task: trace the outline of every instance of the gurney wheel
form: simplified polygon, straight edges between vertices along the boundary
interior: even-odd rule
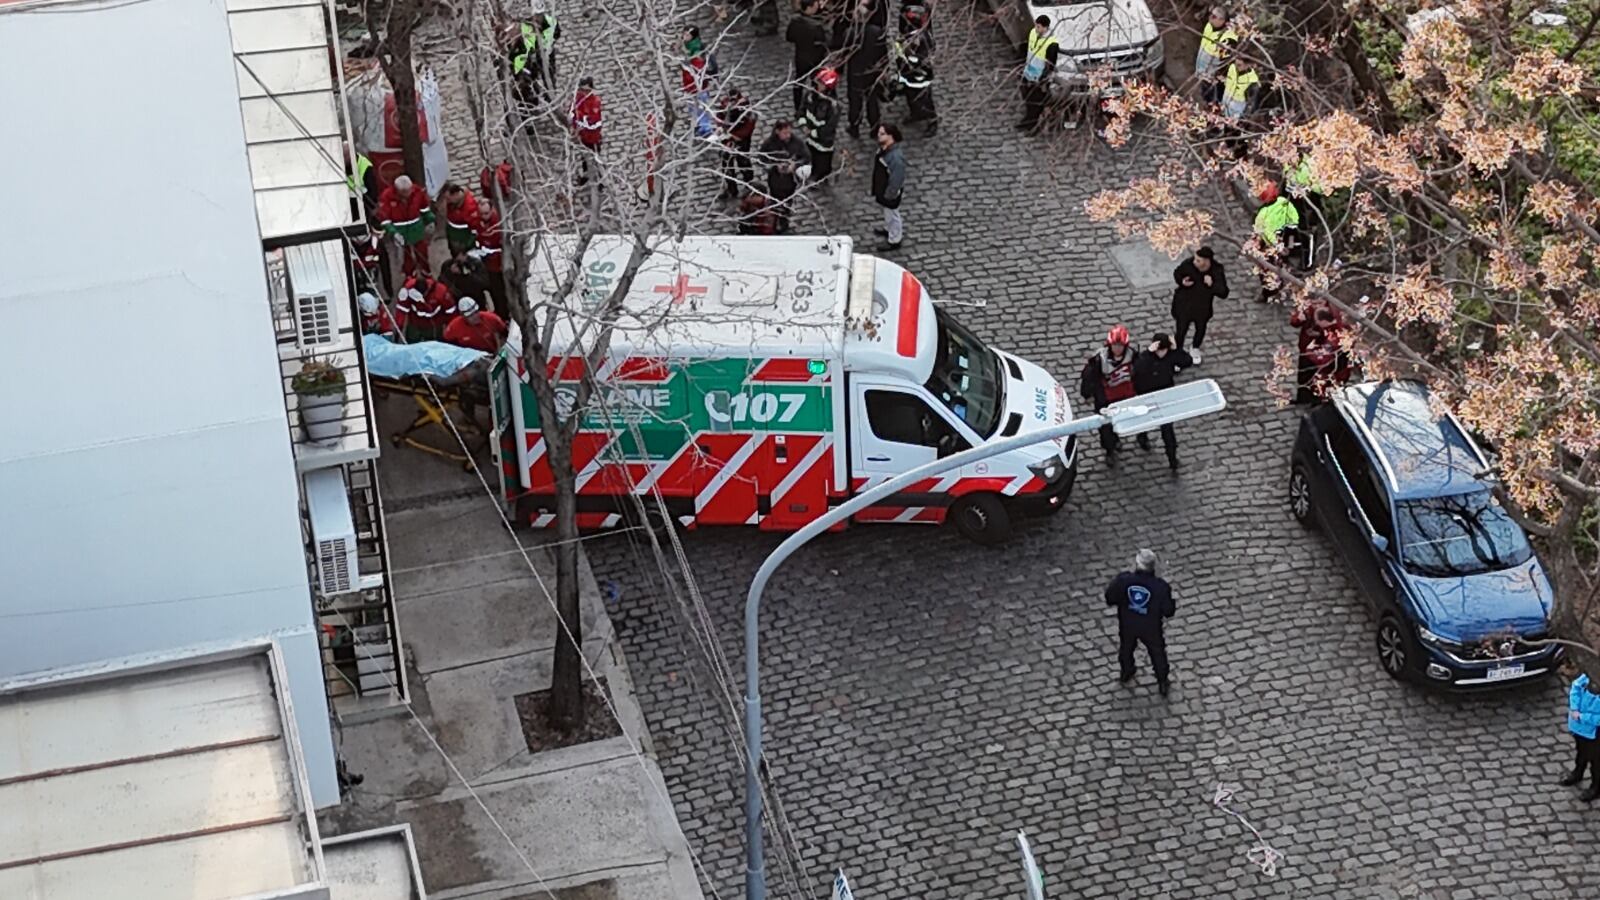
[[[399,448],[404,442],[404,436],[398,433],[390,437],[392,445]]]

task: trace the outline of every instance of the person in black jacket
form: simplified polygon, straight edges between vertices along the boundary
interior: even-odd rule
[[[1175,373],[1194,364],[1189,354],[1182,350],[1174,348],[1168,335],[1158,333],[1149,347],[1136,358],[1133,369],[1133,383],[1137,396],[1175,386]],[[1174,426],[1169,423],[1160,426],[1161,437],[1170,468],[1176,470],[1180,464],[1176,454],[1177,446]],[[1136,441],[1142,450],[1150,450],[1149,433],[1140,433]]]
[[[1190,326],[1195,329],[1192,357],[1197,366],[1202,360],[1201,349],[1213,311],[1213,299],[1229,297],[1229,290],[1222,265],[1215,261],[1213,249],[1203,245],[1190,257],[1176,267],[1173,274],[1175,286],[1171,309],[1175,324],[1175,345],[1178,350],[1183,350]]]
[[[838,71],[826,67],[818,71],[814,81],[815,89],[808,94],[807,107],[802,122],[802,127],[810,154],[811,170],[810,181],[822,185],[831,174],[833,167],[838,118],[836,87],[838,80]]]
[[[809,162],[810,154],[804,142],[795,134],[791,122],[780,121],[774,124],[773,132],[757,151],[767,170],[767,196],[771,198],[773,210],[777,218],[777,233],[785,233],[789,230],[792,211],[790,200],[798,189],[799,179],[796,170]]]
[[[802,14],[791,20],[785,32],[785,40],[794,45],[792,81],[793,102],[796,119],[804,114],[807,89],[818,69],[822,66],[829,52],[829,32],[819,15],[820,0],[803,0],[801,7]]]
[[[847,130],[852,138],[858,138],[864,110],[869,133],[874,132],[881,119],[882,79],[888,54],[887,36],[878,21],[873,3],[868,0],[858,5],[840,42],[847,57]],[[879,1],[877,9],[886,9],[886,3]]]
[[[1134,652],[1137,644],[1142,643],[1149,655],[1161,696],[1167,696],[1170,688],[1170,669],[1164,639],[1164,621],[1175,614],[1176,605],[1169,583],[1156,575],[1157,555],[1152,549],[1140,549],[1134,559],[1134,570],[1121,572],[1113,578],[1105,591],[1106,606],[1117,608],[1119,627],[1119,649],[1120,683],[1129,684],[1135,676]]]

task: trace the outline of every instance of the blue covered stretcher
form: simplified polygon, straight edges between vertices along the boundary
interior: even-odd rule
[[[460,450],[460,428],[469,428],[484,436],[488,433],[477,422],[475,409],[488,401],[487,378],[492,359],[488,353],[435,341],[424,341],[407,344],[393,342],[379,334],[365,334],[363,338],[363,349],[369,374],[377,391],[411,396],[419,411],[409,426],[389,437],[396,447],[403,445],[461,463],[470,470],[472,464],[468,455]],[[441,444],[428,443],[415,436],[417,431],[436,426],[444,433]],[[455,406],[459,415],[449,413],[449,406]]]

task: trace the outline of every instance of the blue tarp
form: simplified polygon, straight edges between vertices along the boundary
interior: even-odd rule
[[[439,378],[449,377],[487,355],[483,352],[438,341],[423,341],[410,344],[397,344],[380,335],[368,333],[362,337],[368,370],[372,375],[387,378],[400,378],[424,374]]]

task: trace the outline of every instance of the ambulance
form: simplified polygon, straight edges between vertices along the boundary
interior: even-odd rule
[[[559,416],[582,415],[573,450],[580,528],[599,529],[634,522],[640,506],[657,516],[650,526],[749,525],[772,531],[795,530],[875,484],[973,446],[1065,422],[1072,416],[1066,390],[1042,368],[986,344],[939,306],[914,274],[889,260],[856,253],[848,236],[736,237],[657,238],[622,302],[606,356],[591,374],[582,363],[594,334],[558,322],[550,366]],[[1054,513],[1064,504],[1076,477],[1076,444],[1070,437],[1016,450],[917,483],[854,516],[855,522],[946,523],[981,544],[1002,542],[1020,518]],[[555,495],[534,396],[514,340],[495,360],[491,373],[494,448],[507,505],[536,528],[554,524]],[[571,306],[594,308],[609,297],[630,256],[632,238],[600,235],[587,247]],[[526,293],[530,303],[554,303],[565,269],[577,246],[573,238],[555,237],[537,246]],[[574,410],[575,386],[587,376],[597,385],[585,409]]]

